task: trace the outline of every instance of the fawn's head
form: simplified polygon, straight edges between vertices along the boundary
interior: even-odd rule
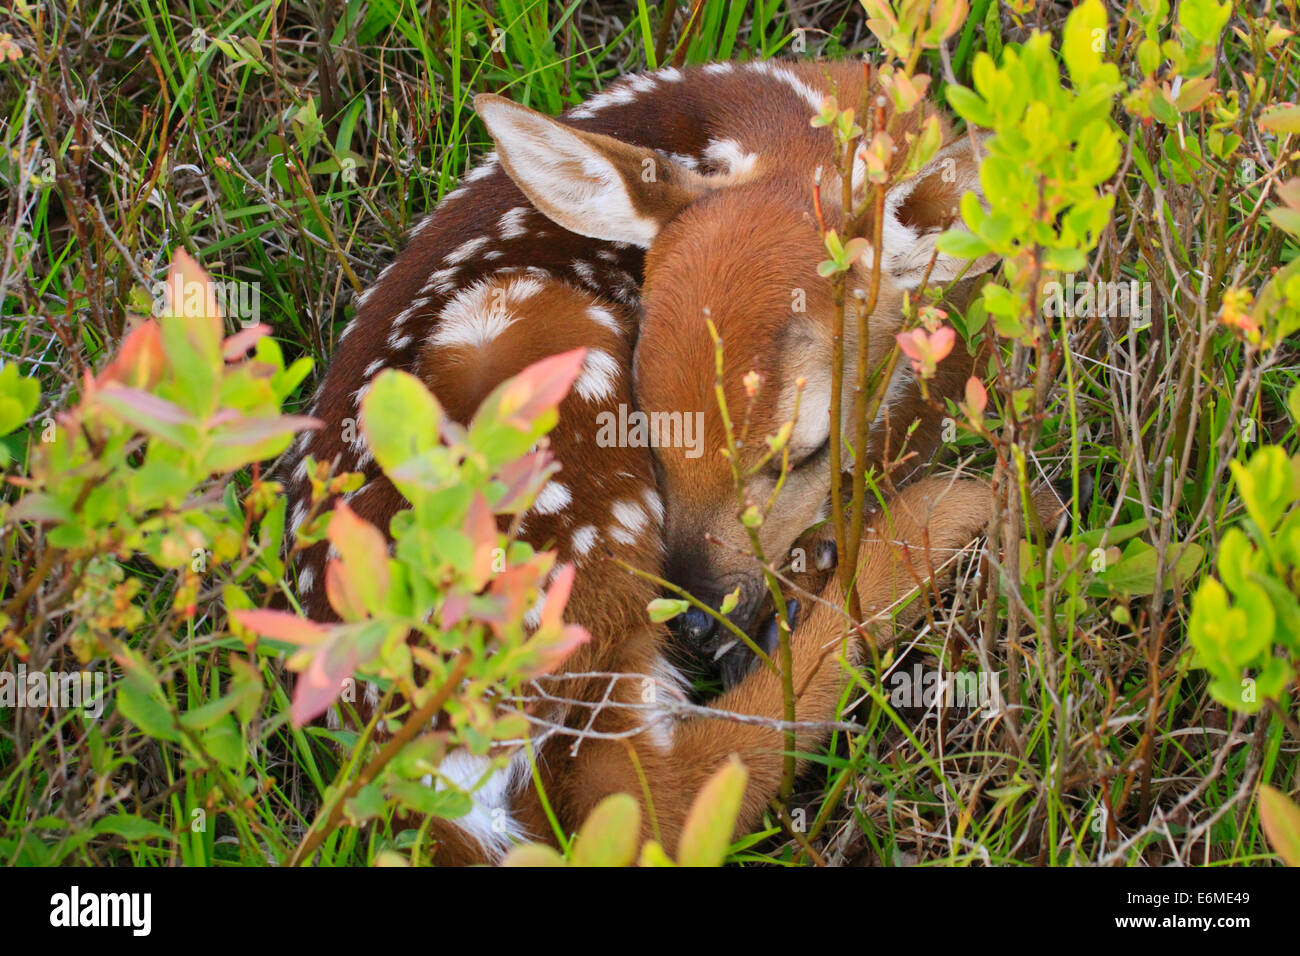
[[[751,503],[767,511],[757,534],[767,561],[780,566],[801,534],[828,514],[831,484],[829,447],[834,306],[831,282],[816,271],[827,255],[813,205],[814,170],[835,168],[831,133],[810,127],[806,116],[777,142],[722,175],[702,176],[653,151],[572,128],[498,97],[480,97],[475,103],[493,135],[505,170],[537,208],[566,229],[595,238],[647,247],[642,295],[643,316],[634,359],[637,405],[653,426],[650,431],[665,509],[664,538],[668,578],[714,608],[736,587],[741,595],[730,619],[751,631],[766,588],[739,515]],[[962,193],[978,189],[978,156],[972,138],[951,141],[920,173],[891,187],[885,196],[878,289],[869,327],[868,366],[876,369],[892,351],[906,293],[927,278],[931,286],[989,269],[992,257],[972,263],[934,253],[937,235],[955,222]],[[873,284],[874,253],[868,250],[853,267],[846,306],[844,420],[850,431],[858,321],[856,313]],[[796,410],[798,415],[788,442],[788,471],[781,481],[781,457],[762,462],[768,450],[764,437],[775,434]],[[694,611],[677,625],[702,648],[718,644],[710,617]],[[821,192],[827,225],[839,225],[839,176],[825,175]],[[735,439],[743,490],[738,496],[731,462],[724,454],[728,428],[717,396],[719,387]],[[679,424],[702,426],[703,454],[695,442],[672,441]],[[722,373],[717,375],[715,342],[706,320],[711,321],[721,341]],[[845,461],[851,461],[853,435],[846,435]]]

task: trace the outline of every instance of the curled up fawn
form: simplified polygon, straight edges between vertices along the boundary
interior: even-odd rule
[[[867,81],[858,63],[722,63],[628,77],[556,120],[492,95],[475,103],[498,149],[414,231],[408,246],[365,295],[329,369],[312,414],[328,423],[297,450],[369,476],[349,505],[381,530],[406,503],[363,451],[344,444],[334,423],[355,414],[373,376],[391,366],[416,373],[455,421],[466,422],[493,387],[542,358],[582,347],[586,359],[548,441],[561,470],[542,491],[519,534],[578,570],[565,614],[593,635],[562,668],[570,675],[647,675],[660,707],[647,709],[642,680],[573,676],[548,718],[532,743],[546,799],[570,832],[605,795],[649,791],[662,841],[671,853],[694,795],[725,759],[737,754],[750,772],[737,829],[752,828],[779,787],[784,759],[782,680],[706,613],[692,611],[677,621],[675,645],[719,662],[725,690],[710,706],[757,722],[683,716],[673,705],[688,693],[666,626],[647,621],[646,606],[659,589],[625,565],[668,579],[716,610],[735,593],[727,618],[744,632],[761,632],[765,577],[740,528],[733,464],[719,454],[729,431],[715,392],[717,345],[706,317],[722,341],[721,389],[727,408],[748,410],[749,434],[770,436],[795,416],[787,458],[759,468],[765,443],[750,441],[736,451],[749,500],[772,502],[759,532],[763,554],[778,562],[830,509],[831,294],[816,266],[826,255],[813,206],[813,182],[821,169],[822,196],[840,196],[831,131],[808,123],[827,96],[857,103]],[[938,443],[939,405],[925,401],[905,362],[897,364],[862,455],[888,465],[889,506],[870,516],[857,561],[856,590],[867,625],[850,633],[841,583],[831,578],[804,605],[790,640],[798,722],[832,722],[847,678],[839,650],[858,661],[865,636],[907,623],[897,604],[982,532],[993,506],[988,486],[971,479],[905,478],[928,461]],[[930,164],[890,188],[883,205],[881,270],[866,355],[874,368],[891,352],[908,291],[984,272],[996,263],[956,261],[935,252],[935,238],[952,224],[960,195],[978,188],[978,141],[943,129],[943,146]],[[483,783],[488,758],[448,759],[444,772],[475,793],[475,812],[438,830],[440,862],[493,861],[517,839],[545,839],[551,831],[522,749]],[[308,614],[326,620],[323,543],[303,552],[297,586]],[[635,412],[667,426],[676,441],[610,441],[608,428]],[[930,384],[930,396],[955,396],[973,361],[958,353]],[[306,513],[304,468],[291,483],[295,529]],[[862,256],[850,280],[855,287],[871,284],[873,256]],[[823,734],[810,728],[798,734],[798,753],[815,752]],[[899,134],[919,128],[919,111],[890,119]],[[1058,508],[1054,496],[1042,493],[1035,502],[1045,520]],[[849,334],[844,354],[856,355],[856,333]],[[842,212],[829,200],[823,216]]]

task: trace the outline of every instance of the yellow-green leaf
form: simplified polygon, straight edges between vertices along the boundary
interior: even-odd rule
[[[747,770],[737,757],[733,756],[708,781],[697,796],[687,819],[679,845],[678,862],[684,866],[710,867],[722,865],[731,841],[748,777]]]
[[[1259,813],[1261,824],[1271,846],[1289,867],[1300,867],[1300,807],[1278,790],[1268,785],[1261,785],[1259,797]]]
[[[574,843],[571,858],[571,865],[587,867],[623,867],[631,865],[636,856],[640,837],[640,810],[636,800],[628,794],[614,794],[604,799],[593,809],[584,822]]]

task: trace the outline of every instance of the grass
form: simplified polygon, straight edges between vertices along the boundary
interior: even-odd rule
[[[1093,279],[1150,282],[1155,312],[1147,330],[1101,316],[1067,323],[1051,345],[1060,373],[1035,402],[1038,437],[1026,473],[1093,486],[1077,525],[1093,532],[1143,522],[1138,537],[1157,549],[1160,581],[1153,593],[1082,595],[1063,630],[1034,601],[1053,607],[1069,593],[1032,593],[1012,641],[981,641],[983,568],[976,559],[883,665],[1018,673],[1009,690],[1015,721],[988,721],[965,708],[889,707],[889,674],[868,670],[844,704],[868,732],[838,739],[801,782],[791,806],[822,862],[867,865],[1259,864],[1274,861],[1254,808],[1260,782],[1293,793],[1300,784],[1300,742],[1278,712],[1239,716],[1213,700],[1190,658],[1186,627],[1190,595],[1213,559],[1186,581],[1168,573],[1187,542],[1213,556],[1224,531],[1244,514],[1227,469],[1264,441],[1299,448],[1285,397],[1298,380],[1294,341],[1260,354],[1215,322],[1227,288],[1254,289],[1295,255],[1295,244],[1260,213],[1294,162],[1272,156],[1256,116],[1245,110],[1233,128],[1244,140],[1234,162],[1204,160],[1206,127],[1193,121],[1174,135],[1118,111],[1126,153],[1112,182],[1116,212],[1085,272]],[[52,413],[76,400],[85,370],[102,368],[164,274],[171,248],[185,247],[215,278],[258,282],[261,314],[288,355],[312,357],[316,368],[289,405],[305,405],[353,308],[352,301],[486,146],[470,100],[487,90],[554,113],[624,74],[672,61],[857,53],[872,44],[858,3],[702,0],[681,6],[664,29],[659,4],[514,0],[444,4],[370,0],[231,4],[112,0],[40,5],[0,16],[23,56],[0,64],[0,168],[5,239],[0,244],[0,356],[42,384],[41,407],[26,429],[4,440],[20,466]],[[319,730],[289,727],[280,660],[260,657],[262,682],[273,691],[247,722],[248,766],[241,772],[137,734],[117,710],[99,720],[0,708],[0,859],[7,863],[254,864],[289,857],[339,769]],[[182,621],[172,608],[179,577],[135,556],[120,563],[138,581],[139,620],[112,633],[170,677],[169,700],[200,699],[231,679],[226,653],[243,645],[226,629],[219,588],[205,588],[197,615]],[[927,73],[968,83],[974,55],[1061,25],[1067,10],[1040,4],[1030,13],[983,0]],[[92,616],[91,594],[63,567],[34,586],[31,667],[73,669],[76,627]],[[1220,53],[1220,83],[1242,91],[1247,72],[1261,77],[1271,102],[1295,101],[1297,72],[1289,44],[1265,57],[1239,16]],[[321,848],[320,864],[370,863],[421,838],[383,824],[337,831]],[[7,602],[40,570],[41,539],[29,526],[5,525],[0,595]],[[733,860],[769,864],[808,863],[807,852],[775,823],[734,848]],[[988,444],[967,435],[950,442],[944,461],[988,474],[995,464]],[[0,669],[14,670],[21,650],[11,627],[0,645]],[[1132,71],[1135,41],[1115,54]]]

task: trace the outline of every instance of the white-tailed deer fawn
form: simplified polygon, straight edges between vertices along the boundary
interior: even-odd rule
[[[741,405],[741,376],[754,367],[764,379],[751,430],[766,435],[790,417],[796,377],[808,381],[792,442],[796,464],[761,535],[768,555],[782,555],[828,505],[829,297],[815,267],[824,254],[811,211],[813,170],[833,168],[831,134],[808,123],[827,95],[856,102],[864,78],[859,64],[723,64],[630,77],[556,121],[494,96],[476,103],[499,149],[414,232],[410,245],[365,296],[332,364],[312,413],[327,423],[298,450],[370,477],[350,501],[357,513],[383,529],[405,503],[361,449],[345,442],[345,425],[377,371],[391,365],[418,373],[452,417],[464,423],[494,386],[543,356],[585,346],[587,359],[549,440],[562,469],[524,520],[523,536],[579,569],[566,616],[585,626],[594,638],[565,662],[568,674],[648,674],[660,702],[683,692],[667,653],[665,628],[645,620],[653,588],[622,570],[616,561],[670,576],[715,606],[726,591],[742,586],[736,620],[751,627],[761,594],[757,567],[740,549],[707,546],[703,534],[737,542],[730,470],[718,457],[722,427],[713,395],[714,348],[702,320],[707,311],[723,335],[728,401]],[[604,795],[650,789],[660,833],[670,850],[697,789],[728,755],[739,754],[751,773],[739,827],[751,826],[776,790],[782,767],[782,736],[770,726],[646,714],[644,680],[572,676],[549,722],[569,729],[537,738],[538,764],[548,801],[564,826],[574,828]],[[976,535],[989,516],[989,492],[979,483],[926,478],[895,496],[889,525],[878,515],[863,546],[858,585],[864,611],[882,610],[923,577],[930,554],[946,557]],[[928,271],[932,280],[951,279],[969,264],[932,259],[934,237],[951,222],[958,197],[977,182],[971,140],[956,140],[925,171],[893,190],[886,203],[883,291],[871,323],[871,361],[885,355],[900,321],[902,294]],[[550,830],[521,755],[476,794],[476,813],[440,835],[448,861],[494,858],[520,834],[544,838]],[[804,613],[793,639],[799,721],[832,719],[845,677],[832,654],[846,630],[837,583]],[[680,419],[703,416],[702,448],[598,440],[601,424],[636,408]],[[783,713],[780,681],[770,670],[736,667],[718,708],[777,721]],[[902,437],[916,417],[923,421],[909,446],[927,454],[937,439],[936,422],[902,373],[890,385],[883,431]],[[299,563],[298,587],[310,615],[330,614],[318,584],[325,554],[320,544]],[[467,786],[480,778],[484,764],[454,754],[443,771]],[[301,468],[291,488],[295,529],[306,512]],[[776,476],[758,477],[754,497],[770,494]],[[803,292],[806,312],[791,311],[796,289]],[[801,735],[799,750],[814,748],[818,734]]]

